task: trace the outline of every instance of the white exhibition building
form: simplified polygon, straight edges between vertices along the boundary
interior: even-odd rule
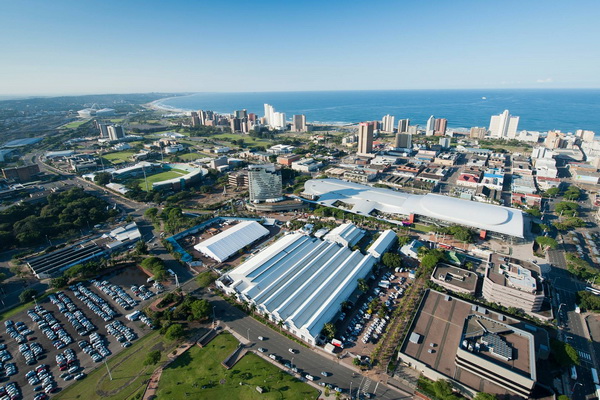
[[[246,301],[256,306],[257,311],[276,323],[283,322],[282,327],[309,344],[315,345],[324,325],[332,320],[341,309],[341,303],[347,300],[357,286],[358,279],[367,277],[373,267],[377,262],[377,258],[370,254],[363,255],[359,250],[353,251],[338,240],[341,236],[347,242],[352,242],[362,237],[364,232],[350,224],[337,230],[334,235],[329,235],[331,240],[323,240],[298,232],[287,234],[233,270],[224,275],[217,281],[217,285],[229,294],[235,294],[240,301]],[[386,243],[388,248],[396,239],[396,235],[385,234],[377,245],[378,251],[383,251]]]
[[[505,237],[524,238],[524,226],[523,215],[520,210],[491,204],[481,203],[435,194],[417,195],[388,189],[378,188],[337,179],[313,179],[307,181],[304,188],[303,197],[314,203],[330,207],[340,208],[353,213],[368,216],[374,211],[393,216],[404,216],[408,218],[416,216],[444,224],[455,224],[478,229],[487,233],[493,233]]]
[[[219,262],[223,262],[245,247],[270,234],[269,230],[265,228],[257,222],[253,221],[244,221],[214,236],[195,245],[194,249],[206,256]]]

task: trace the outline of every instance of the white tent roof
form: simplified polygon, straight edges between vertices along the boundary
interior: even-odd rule
[[[269,234],[268,230],[255,221],[244,221],[194,246],[195,249],[203,254],[220,262],[222,262],[241,249],[259,239]]]
[[[417,195],[386,189],[376,188],[365,185],[334,179],[315,179],[306,181],[304,193],[317,197],[316,203],[332,207],[337,201],[341,201],[352,206],[351,212],[363,215],[367,215],[374,210],[391,214],[407,215],[415,214],[457,224],[490,231],[517,237],[523,237],[524,226],[522,212],[516,209],[433,194]]]

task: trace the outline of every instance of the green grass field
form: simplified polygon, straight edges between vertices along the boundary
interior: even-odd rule
[[[273,142],[269,140],[263,139],[259,139],[251,137],[247,135],[240,134],[226,133],[212,135],[208,138],[212,139],[223,140],[236,140],[243,139],[246,145],[253,146],[271,146]]]
[[[318,391],[251,353],[246,354],[231,370],[227,370],[220,364],[238,346],[238,341],[231,335],[227,333],[222,333],[204,348],[195,346],[182,355],[164,370],[161,377],[157,394],[157,398],[161,400],[182,399],[236,399],[243,400],[266,399],[288,399],[295,400],[308,399],[313,400],[317,398]],[[260,386],[267,391],[261,394],[256,391],[256,386]]]
[[[74,121],[67,124],[61,126],[60,128],[65,129],[75,129],[80,126],[84,124],[90,120],[84,120],[82,121]]]
[[[122,351],[115,356],[108,359],[108,365],[114,380],[110,380],[105,365],[101,364],[83,380],[75,383],[53,397],[54,399],[71,400],[123,400],[131,398],[145,387],[145,381],[149,379],[156,366],[144,366],[143,362],[148,352],[155,350],[161,350],[163,357],[162,361],[166,360],[166,356],[175,344],[164,342],[162,337],[155,331],[134,342],[133,346]]]
[[[172,169],[167,171],[148,176],[147,175],[148,189],[152,191],[152,185],[153,183],[175,178],[187,174],[187,172],[179,169]],[[137,179],[139,187],[143,190],[146,190],[146,181],[142,178]]]
[[[124,151],[106,154],[103,155],[104,160],[105,160],[115,165],[121,164],[126,162],[130,162],[132,161],[131,156],[132,156],[136,153],[134,151],[126,150],[128,151]]]
[[[196,153],[189,153],[185,154],[177,155],[178,158],[182,160],[188,161],[192,161],[197,159],[205,157],[204,155]]]

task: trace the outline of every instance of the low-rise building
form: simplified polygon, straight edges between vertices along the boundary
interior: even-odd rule
[[[459,186],[469,187],[476,188],[479,184],[481,180],[481,174],[473,173],[461,173],[457,179],[456,184]]]
[[[440,263],[435,268],[431,276],[432,281],[450,291],[460,293],[473,295],[475,294],[478,280],[478,275],[474,272],[446,264]]]
[[[501,191],[503,187],[504,182],[505,172],[503,168],[489,168],[484,171],[482,179],[480,183],[481,186],[486,186],[489,188]]]
[[[323,165],[322,163],[317,161],[312,158],[305,158],[300,160],[292,162],[291,168],[296,171],[308,173],[318,171]]]
[[[343,173],[342,176],[344,180],[361,183],[365,183],[370,182],[376,179],[379,171],[367,169],[354,169],[352,170],[348,170]]]
[[[293,151],[296,147],[291,145],[279,144],[272,146],[268,149],[267,148],[267,153],[272,154],[279,155],[292,153]]]
[[[278,156],[277,161],[278,164],[286,166],[291,166],[293,162],[300,160],[303,156],[296,154],[286,154]]]
[[[237,187],[248,187],[249,184],[248,173],[247,171],[235,171],[237,172],[232,172],[228,174],[228,183],[230,186]]]
[[[3,168],[2,170],[2,174],[4,178],[10,181],[21,182],[27,182],[32,180],[36,175],[40,173],[39,164],[30,164],[32,165],[19,166],[21,167]]]
[[[384,230],[379,236],[369,247],[366,252],[370,254],[374,257],[379,260],[383,255],[386,252],[396,243],[397,237],[396,233],[392,230]]]
[[[340,225],[329,232],[323,239],[333,242],[338,243],[346,247],[352,247],[358,243],[365,235],[365,231],[359,228],[355,225],[351,223],[347,223]]]
[[[452,152],[442,152],[437,155],[434,159],[434,163],[438,165],[449,166],[455,166],[458,161],[460,157],[460,153]]]
[[[421,242],[415,239],[401,247],[400,252],[402,254],[407,257],[413,258],[414,259],[418,259],[418,249],[424,246]]]
[[[536,194],[537,190],[533,176],[529,175],[516,175],[512,174],[511,191],[515,193]]]
[[[556,166],[556,160],[552,158],[538,158],[534,160],[534,165],[537,177],[553,178],[557,178],[558,174],[558,170]]]

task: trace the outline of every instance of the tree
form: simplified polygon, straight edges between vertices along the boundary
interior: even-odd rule
[[[174,341],[179,339],[183,337],[185,333],[185,331],[183,325],[179,324],[173,324],[166,330],[165,337],[166,339],[170,341]]]
[[[359,357],[355,357],[352,362],[353,362],[353,365],[358,366],[362,365],[361,364],[361,361]]]
[[[21,292],[19,296],[19,300],[23,303],[27,303],[33,300],[34,297],[38,294],[37,290],[30,288],[31,289],[26,289],[22,292]]]
[[[161,357],[161,353],[159,350],[155,350],[148,353],[143,363],[145,365],[155,365],[160,361]]]
[[[449,381],[442,379],[438,379],[432,384],[432,388],[434,392],[436,397],[440,399],[446,399],[453,394],[452,385]]]
[[[391,269],[393,269],[398,268],[402,266],[402,258],[398,254],[390,252],[385,252],[387,253],[383,254],[382,261],[385,266]]]
[[[577,203],[566,201],[562,201],[558,203],[557,203],[555,207],[555,212],[561,215],[570,216],[576,216],[579,208],[579,206]]]
[[[2,283],[7,277],[8,276],[4,273],[0,273],[0,283]]]
[[[541,217],[542,214],[539,208],[535,207],[531,207],[531,208],[525,210],[525,212],[535,217]]]
[[[144,240],[140,239],[136,244],[134,250],[136,254],[148,254],[149,252],[147,244]]]
[[[190,307],[191,309],[192,317],[197,320],[201,320],[207,318],[210,314],[211,309],[210,304],[207,300],[199,299],[192,302]]]
[[[334,324],[330,322],[329,322],[325,324],[322,330],[322,333],[330,340],[334,338],[336,333],[337,333],[337,330]]]
[[[549,248],[554,249],[558,246],[558,242],[554,239],[546,236],[537,236],[535,240],[537,244],[544,248],[544,249],[548,249]]]
[[[51,286],[56,289],[60,289],[66,286],[67,286],[69,280],[68,279],[66,276],[61,276],[59,277],[58,277],[51,279]]]
[[[553,197],[557,196],[560,192],[560,189],[557,187],[552,187],[545,191],[544,194],[549,197]]]
[[[94,178],[95,183],[99,184],[100,185],[104,185],[109,184],[112,176],[110,173],[106,172],[101,172],[97,174],[96,174]]]
[[[152,221],[155,221],[158,215],[158,208],[152,207],[145,211],[144,216]]]
[[[365,279],[361,278],[359,278],[357,282],[358,282],[358,288],[361,292],[366,293],[369,289],[369,287]]]
[[[572,185],[568,187],[563,196],[565,199],[570,200],[577,200],[581,197],[581,192],[579,188],[575,186]]]
[[[406,235],[401,235],[403,236],[398,236],[398,241],[400,246],[403,246],[407,244],[411,241],[411,237]]]

